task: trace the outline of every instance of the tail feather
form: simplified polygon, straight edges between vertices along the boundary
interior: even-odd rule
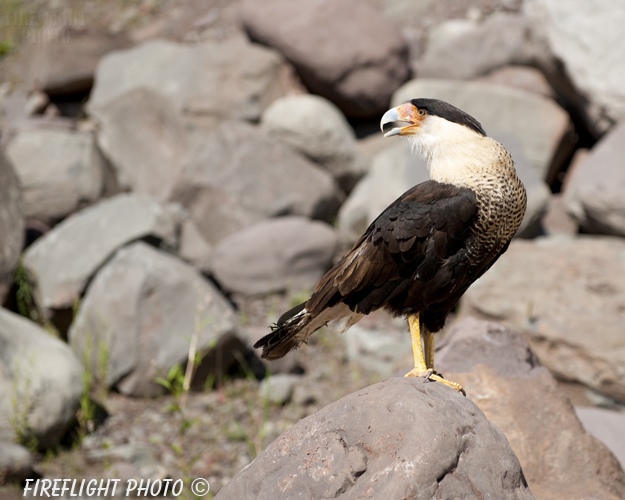
[[[261,358],[271,360],[279,359],[298,347],[314,332],[329,322],[352,314],[347,305],[341,304],[325,309],[318,314],[313,315],[306,308],[305,303],[297,306],[281,316],[276,325],[272,328],[272,332],[265,336],[255,343],[254,348],[263,348]]]
[[[262,338],[254,344],[254,348],[263,348],[261,356],[264,359],[273,360],[281,358],[291,351],[297,348],[314,331],[307,328],[311,323],[313,319],[311,315],[306,311],[304,303],[289,311],[281,317],[276,325],[272,327],[272,332]]]

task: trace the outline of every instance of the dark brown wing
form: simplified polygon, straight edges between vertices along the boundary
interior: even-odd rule
[[[347,303],[352,311],[366,314],[381,307],[403,314],[421,311],[441,298],[451,294],[465,284],[468,259],[467,241],[473,237],[472,227],[477,208],[476,194],[471,190],[433,181],[429,181],[418,185],[408,191],[386,209],[370,226],[358,242],[319,282],[312,296],[306,303],[306,310],[314,316],[327,307],[331,307],[340,302]]]

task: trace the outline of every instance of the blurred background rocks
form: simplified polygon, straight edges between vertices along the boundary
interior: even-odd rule
[[[475,116],[490,135],[509,148],[528,193],[528,212],[507,254],[467,292],[440,338],[445,374],[465,384],[469,397],[506,436],[536,499],[623,498],[625,434],[624,235],[625,36],[625,3],[542,0],[205,0],[132,0],[127,2],[16,0],[0,4],[0,356],[0,495],[22,496],[14,485],[29,477],[207,478],[215,493],[292,425],[323,407],[410,365],[410,343],[405,322],[377,311],[342,336],[333,324],[314,335],[306,348],[268,364],[252,346],[283,313],[307,298],[317,280],[390,202],[429,176],[424,162],[401,141],[382,138],[378,118],[389,107],[415,97],[442,98]],[[354,454],[353,477],[362,474]]]

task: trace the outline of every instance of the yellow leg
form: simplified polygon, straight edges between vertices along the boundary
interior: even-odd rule
[[[425,377],[432,373],[425,364],[421,338],[419,314],[408,316],[408,320],[411,336],[414,359],[414,368],[404,376],[408,377]]]
[[[421,338],[422,338],[420,325],[419,314],[408,316],[408,320],[411,336],[414,358],[414,369],[404,376],[409,377],[423,377],[440,382],[456,390],[466,396],[465,392],[460,384],[445,379],[434,371],[434,334],[426,329],[423,331],[424,349],[422,345]]]

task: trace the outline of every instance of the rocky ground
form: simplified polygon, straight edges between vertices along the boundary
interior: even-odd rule
[[[207,478],[218,498],[271,497],[290,491],[317,497],[388,497],[388,485],[399,484],[408,498],[479,496],[551,499],[625,498],[625,398],[624,281],[625,189],[623,179],[625,5],[547,0],[318,0],[150,0],[115,2],[18,0],[0,3],[0,427],[0,499],[22,497],[21,482],[29,477],[60,478],[182,479]],[[268,365],[252,347],[284,311],[306,299],[317,280],[390,202],[428,176],[425,164],[402,143],[379,135],[378,120],[385,110],[417,95],[447,100],[471,114],[511,152],[528,193],[528,213],[508,252],[465,296],[438,343],[442,366],[467,388],[468,401],[428,384],[395,378],[410,367],[412,355],[405,322],[376,312],[343,334],[335,324],[314,335],[308,347]],[[391,426],[419,451],[415,460],[385,426]],[[421,450],[424,425],[440,446]],[[410,415],[423,426],[405,426],[406,410],[395,402],[404,396]],[[476,456],[494,460],[487,468],[467,458]],[[379,422],[372,431],[363,421]]]

